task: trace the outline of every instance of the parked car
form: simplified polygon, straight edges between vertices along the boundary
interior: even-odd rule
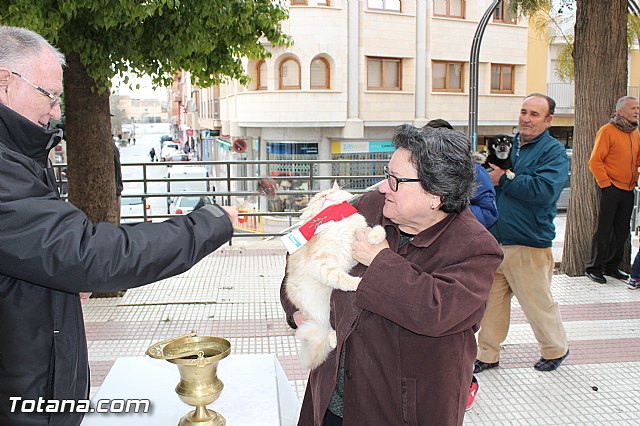
[[[168,158],[172,157],[174,155],[181,153],[180,146],[178,143],[172,142],[165,142],[161,150],[160,155],[160,161],[168,161]]]
[[[174,199],[170,206],[170,214],[186,214],[192,211],[197,204],[203,199],[205,205],[210,205],[215,203],[214,197],[208,196],[200,197],[198,196],[181,196]]]
[[[168,181],[167,184],[167,192],[169,195],[167,199],[167,212],[171,213],[170,207],[175,197],[186,195],[185,193],[205,193],[216,189],[208,182],[209,173],[205,167],[178,164],[172,165],[168,168],[166,177]]]
[[[176,140],[171,140],[169,141],[162,141],[160,144],[160,149],[161,149],[167,146],[170,146],[176,149],[180,149],[180,141]]]
[[[572,149],[567,149],[566,151],[568,156],[569,168],[567,181],[562,191],[557,203],[557,211],[566,211],[568,208],[570,196],[570,189],[571,191],[570,184],[571,175],[572,153]]]
[[[141,197],[129,197],[123,194],[121,201],[120,213],[121,217],[121,223],[144,222],[145,209],[147,216],[151,215],[151,208],[150,204],[144,202]]]
[[[175,153],[169,157],[168,157],[166,161],[176,162],[185,161],[190,161],[190,159],[191,159],[189,155],[183,152],[177,152]]]

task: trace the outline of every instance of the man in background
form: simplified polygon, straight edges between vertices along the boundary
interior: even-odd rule
[[[589,163],[589,168],[595,179],[599,189],[600,201],[597,227],[592,240],[591,259],[586,263],[585,275],[593,281],[599,283],[606,283],[605,275],[618,279],[625,280],[630,277],[619,269],[624,253],[624,247],[630,232],[630,220],[634,203],[634,189],[638,181],[638,167],[640,167],[640,135],[637,128],[639,109],[637,97],[623,96],[616,102],[616,111],[610,121],[599,129]]]

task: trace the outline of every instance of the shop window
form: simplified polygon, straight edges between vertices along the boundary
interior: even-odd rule
[[[367,4],[369,9],[385,10],[390,11],[394,11],[401,12],[401,0],[368,0]]]
[[[434,16],[442,16],[447,17],[465,19],[465,0],[434,0],[433,3],[434,12]]]
[[[433,78],[432,85],[433,91],[452,92],[463,92],[463,62],[454,62],[434,61],[432,65],[432,70]]]
[[[367,90],[401,90],[402,63],[401,59],[391,58],[383,58],[367,57]]]
[[[384,167],[388,162],[394,152],[372,152],[368,153],[346,153],[332,154],[332,160],[350,160],[350,162],[342,163],[332,163],[332,176],[377,176],[375,177],[365,177],[356,179],[346,178],[339,178],[339,183],[341,187],[346,187],[350,189],[365,189],[380,182],[383,178],[384,174]],[[368,162],[363,160],[387,160],[384,162]]]
[[[513,11],[511,3],[508,1],[504,0],[500,2],[495,11],[493,21],[496,22],[510,24],[517,24],[517,19],[515,14]]]
[[[267,66],[265,60],[260,60],[262,61],[259,61],[256,67],[257,73],[257,90],[267,90]]]
[[[515,65],[506,65],[492,64],[491,69],[491,93],[499,93],[514,94],[514,73]]]
[[[330,88],[330,66],[327,60],[323,58],[316,58],[311,62],[310,77],[310,85],[311,89],[321,90]]]
[[[311,194],[287,194],[288,191],[311,191],[319,189],[319,181],[311,180],[309,176],[319,176],[319,170],[318,163],[298,163],[294,161],[318,160],[318,143],[314,142],[268,141],[266,147],[267,160],[273,160],[288,161],[283,164],[268,164],[268,174],[276,181],[278,196],[269,201],[269,211],[299,211],[307,205]]]
[[[292,58],[289,58],[282,61],[280,65],[279,86],[280,90],[293,90],[300,89],[300,66],[296,59]]]

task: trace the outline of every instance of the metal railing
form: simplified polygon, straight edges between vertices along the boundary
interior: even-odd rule
[[[235,225],[234,237],[271,237],[283,235],[283,231],[296,223],[301,210],[313,195],[337,182],[340,187],[354,194],[367,193],[367,188],[383,179],[383,168],[389,160],[368,159],[364,160],[302,160],[194,161],[175,163],[122,163],[124,191],[121,198],[141,198],[143,207],[140,215],[125,216],[121,221],[156,222],[178,215],[169,213],[169,206],[178,196],[213,197],[219,204],[237,206],[239,210],[239,220]],[[169,168],[177,166],[203,166],[208,172],[208,176],[180,178],[167,177]],[[207,183],[200,190],[171,192],[171,184],[176,182]],[[69,198],[63,191],[67,184],[60,178],[62,170],[66,169],[66,164],[54,164],[63,199]],[[258,185],[266,179],[276,185],[277,191],[273,194],[266,194]],[[350,174],[354,170],[371,170],[370,174]],[[143,206],[152,205],[151,214]]]

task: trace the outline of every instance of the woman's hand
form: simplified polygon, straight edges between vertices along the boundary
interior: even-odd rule
[[[368,234],[371,232],[372,228],[369,227],[356,230],[354,234],[355,238],[352,248],[352,258],[366,266],[369,266],[378,253],[389,246],[388,242],[385,240],[379,244],[371,245],[368,240]]]

